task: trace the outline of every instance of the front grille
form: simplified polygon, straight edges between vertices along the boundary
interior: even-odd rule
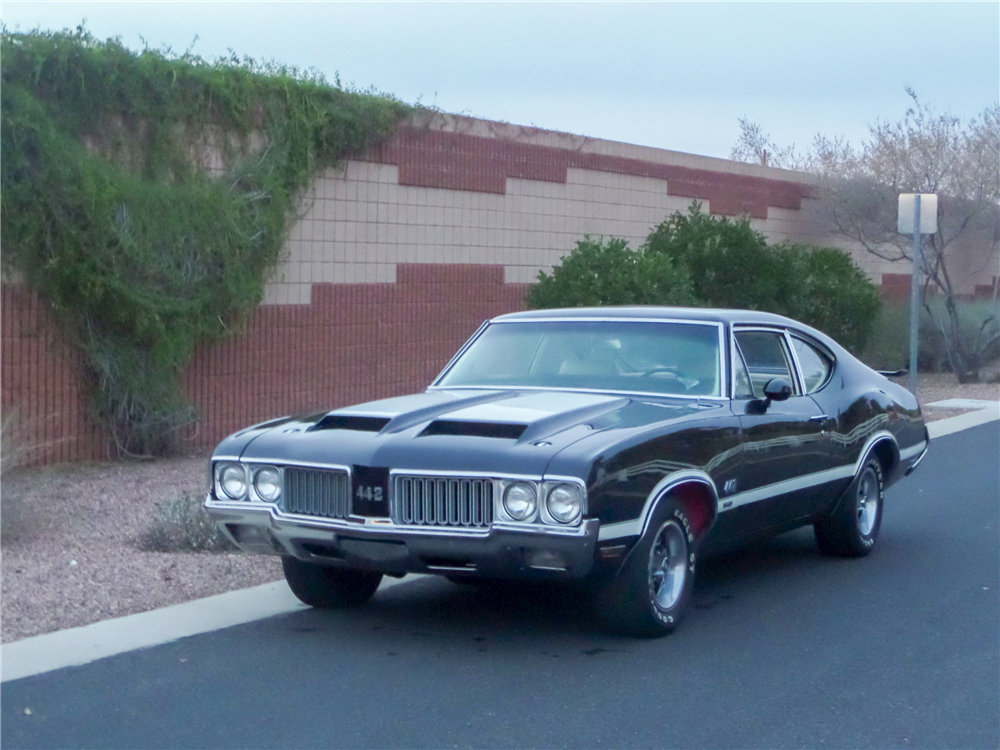
[[[425,525],[451,527],[489,527],[493,522],[494,482],[490,479],[443,477],[395,476],[391,504],[391,516],[394,523],[409,525]]]
[[[293,467],[285,467],[284,506],[285,512],[331,518],[346,518],[349,513],[349,491],[348,475],[346,471],[309,469]]]

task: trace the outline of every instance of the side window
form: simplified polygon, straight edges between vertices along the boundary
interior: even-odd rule
[[[816,348],[801,339],[792,337],[793,346],[801,368],[807,393],[813,393],[826,383],[832,369],[832,362],[828,356]]]
[[[797,380],[793,377],[784,343],[784,334],[766,331],[737,331],[735,336],[747,366],[753,391],[757,398],[763,398],[764,387],[770,380],[781,377],[787,380],[795,390]]]
[[[735,387],[734,398],[740,399],[755,398],[754,392],[748,370],[743,357],[737,344],[735,348],[734,364],[735,378]]]

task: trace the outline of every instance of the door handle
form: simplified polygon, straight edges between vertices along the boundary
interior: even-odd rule
[[[809,418],[809,421],[813,422],[814,421],[821,421],[829,419],[828,415],[824,414],[823,415],[815,416]]]

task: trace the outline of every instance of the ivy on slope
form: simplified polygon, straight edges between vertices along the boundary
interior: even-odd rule
[[[236,56],[211,62],[189,54],[127,49],[118,40],[98,41],[81,27],[75,31],[2,33],[1,225],[5,268],[17,270],[50,301],[64,329],[85,353],[94,414],[107,425],[122,453],[148,455],[166,453],[178,446],[179,432],[195,416],[180,387],[179,376],[199,342],[220,337],[240,324],[260,301],[268,274],[276,265],[300,195],[315,173],[390,137],[411,108],[390,96],[347,91],[316,74]],[[206,152],[216,155],[218,168],[209,172],[198,161]]]

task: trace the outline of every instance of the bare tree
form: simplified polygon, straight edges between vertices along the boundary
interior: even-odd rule
[[[794,145],[786,147],[780,147],[771,140],[770,134],[764,133],[760,125],[745,117],[739,119],[740,135],[729,156],[731,160],[758,164],[789,169],[796,169],[802,161],[802,157],[797,154]]]
[[[892,261],[910,260],[910,237],[896,233],[898,194],[913,192],[938,194],[938,231],[924,240],[925,291],[936,288],[943,296],[944,316],[936,315],[925,294],[925,308],[942,333],[949,362],[960,382],[977,381],[984,360],[1000,348],[1000,332],[995,311],[983,320],[974,339],[963,335],[957,303],[957,293],[970,276],[996,264],[1000,243],[1000,105],[994,104],[966,122],[949,113],[938,114],[907,88],[912,103],[900,122],[869,125],[869,137],[856,149],[844,138],[816,135],[810,152],[788,165],[818,175],[825,220],[832,234],[850,239],[877,257]],[[956,243],[960,237],[983,246],[983,265],[958,278],[953,272]],[[747,139],[760,132],[759,127],[739,121]],[[746,153],[743,136],[731,155],[734,159]]]

